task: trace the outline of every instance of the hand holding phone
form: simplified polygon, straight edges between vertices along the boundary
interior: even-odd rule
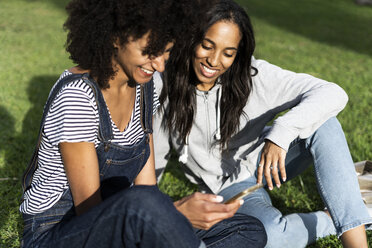
[[[228,204],[236,200],[242,199],[244,197],[250,194],[256,190],[263,187],[263,184],[261,183],[259,183],[244,190],[232,197],[226,201],[225,200],[224,204]]]

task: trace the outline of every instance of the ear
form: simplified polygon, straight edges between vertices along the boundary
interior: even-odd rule
[[[118,49],[120,46],[119,38],[117,38],[119,37],[115,38],[113,45],[114,48]]]

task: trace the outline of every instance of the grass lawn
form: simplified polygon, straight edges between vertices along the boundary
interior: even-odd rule
[[[372,158],[372,74],[372,8],[358,6],[351,0],[326,1],[318,0],[299,1],[295,0],[240,0],[239,3],[245,6],[252,20],[256,34],[257,42],[256,57],[265,59],[284,68],[299,72],[304,72],[337,83],[347,91],[350,99],[346,108],[339,116],[349,143],[354,162]],[[18,210],[21,194],[20,179],[34,148],[38,128],[43,106],[52,85],[64,69],[72,65],[64,51],[65,33],[62,26],[66,16],[64,9],[67,0],[0,0],[0,170],[0,247],[19,247],[22,227],[21,218]],[[310,167],[304,175],[293,180],[271,193],[274,203],[283,213],[306,212],[322,209],[323,205],[317,193],[312,171]],[[175,199],[179,198],[195,190],[195,186],[190,184],[177,169],[176,161],[172,159],[160,184],[161,189]],[[320,240],[310,247],[342,247],[335,236]],[[369,241],[372,246],[372,233],[368,232]]]

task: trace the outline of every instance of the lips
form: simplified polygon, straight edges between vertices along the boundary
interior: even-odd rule
[[[202,75],[208,78],[211,78],[215,76],[218,72],[218,70],[214,70],[209,68],[201,63],[200,66],[201,71]]]
[[[146,76],[149,77],[153,75],[154,71],[148,70],[144,68],[140,67],[140,71]]]

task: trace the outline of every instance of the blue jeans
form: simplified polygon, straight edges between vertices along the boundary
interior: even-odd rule
[[[286,171],[288,180],[303,172],[310,165],[314,163],[315,177],[319,193],[332,218],[332,219],[323,211],[308,213],[296,213],[283,216],[281,212],[273,206],[269,196],[265,189],[261,188],[245,198],[245,202],[238,212],[256,217],[264,224],[268,237],[267,247],[304,247],[320,238],[333,234],[340,235],[346,231],[364,224],[372,223],[372,219],[369,215],[365,205],[362,200],[354,166],[341,125],[336,118],[331,118],[320,127],[313,135],[306,139],[297,139],[291,144],[286,157]],[[256,177],[252,176],[243,182],[235,184],[218,193],[226,199],[256,183]]]
[[[257,219],[251,216],[248,216],[244,214],[236,214],[232,218],[226,219],[218,223],[213,226],[208,230],[196,230],[197,236],[204,241],[208,248],[257,248],[264,247],[266,243],[267,239],[266,233],[263,224]]]
[[[59,207],[55,207],[47,211],[35,218],[31,215],[25,215],[24,247],[51,247],[55,248],[60,247],[90,247],[88,248],[121,247],[131,248],[140,247],[182,247],[186,248],[195,247],[205,247],[203,243],[197,238],[191,225],[186,218],[175,209],[172,202],[169,197],[160,192],[156,186],[135,186],[124,190],[108,198],[98,205],[94,207],[87,212],[79,216],[68,215],[64,214],[64,219],[57,224],[52,223],[54,219],[58,214]],[[62,204],[59,208],[63,211],[64,198],[56,204]],[[68,197],[72,194],[63,194]],[[69,199],[65,199],[66,204]]]

